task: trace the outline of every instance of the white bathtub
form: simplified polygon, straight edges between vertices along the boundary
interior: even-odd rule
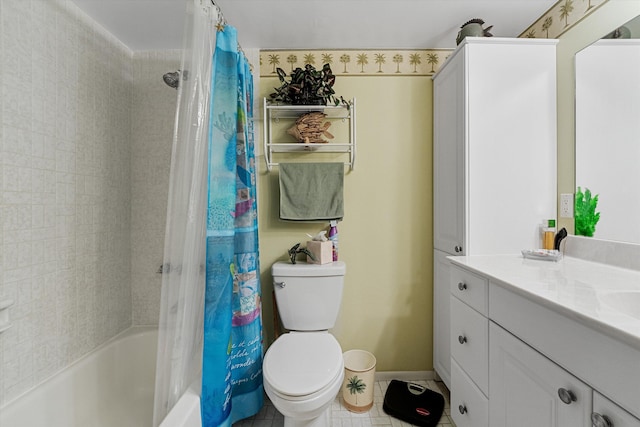
[[[5,427],[151,427],[152,421],[157,339],[157,328],[131,327],[97,349],[19,398],[0,408],[0,426]],[[162,424],[162,427],[201,427],[199,397],[194,387],[186,393]]]

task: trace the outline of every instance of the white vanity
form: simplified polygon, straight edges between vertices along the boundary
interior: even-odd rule
[[[457,427],[541,427],[595,426],[600,427],[640,427],[640,272],[634,264],[640,263],[640,245],[617,245],[571,236],[566,241],[564,258],[557,262],[529,260],[519,255],[503,255],[451,257],[451,412]],[[594,257],[577,258],[575,253],[591,253]],[[614,265],[592,261],[606,261],[608,255]]]

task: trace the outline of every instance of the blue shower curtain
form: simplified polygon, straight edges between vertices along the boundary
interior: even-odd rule
[[[258,251],[257,216],[253,127],[253,90],[251,73],[248,62],[238,49],[236,28],[226,25],[217,35],[212,67],[212,87],[210,113],[206,268],[202,394],[201,398],[203,427],[227,426],[239,420],[256,414],[263,405],[262,368],[262,329]]]

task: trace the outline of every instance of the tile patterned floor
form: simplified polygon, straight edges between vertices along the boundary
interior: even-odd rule
[[[382,409],[384,397],[389,381],[376,381],[375,386],[373,407],[367,412],[360,414],[349,412],[343,404],[341,392],[336,398],[331,407],[332,415],[332,427],[376,427],[380,426],[403,427],[408,427],[412,425],[387,415]],[[280,427],[284,425],[284,418],[273,406],[265,395],[265,404],[262,410],[255,416],[236,423],[233,427]],[[456,427],[450,416],[449,391],[442,382],[418,380],[413,382],[427,387],[442,394],[445,398],[445,411],[437,427]]]

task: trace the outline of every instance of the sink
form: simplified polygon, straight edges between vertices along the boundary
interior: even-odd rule
[[[601,294],[598,299],[601,301],[602,305],[626,315],[640,320],[640,291],[618,291]]]

